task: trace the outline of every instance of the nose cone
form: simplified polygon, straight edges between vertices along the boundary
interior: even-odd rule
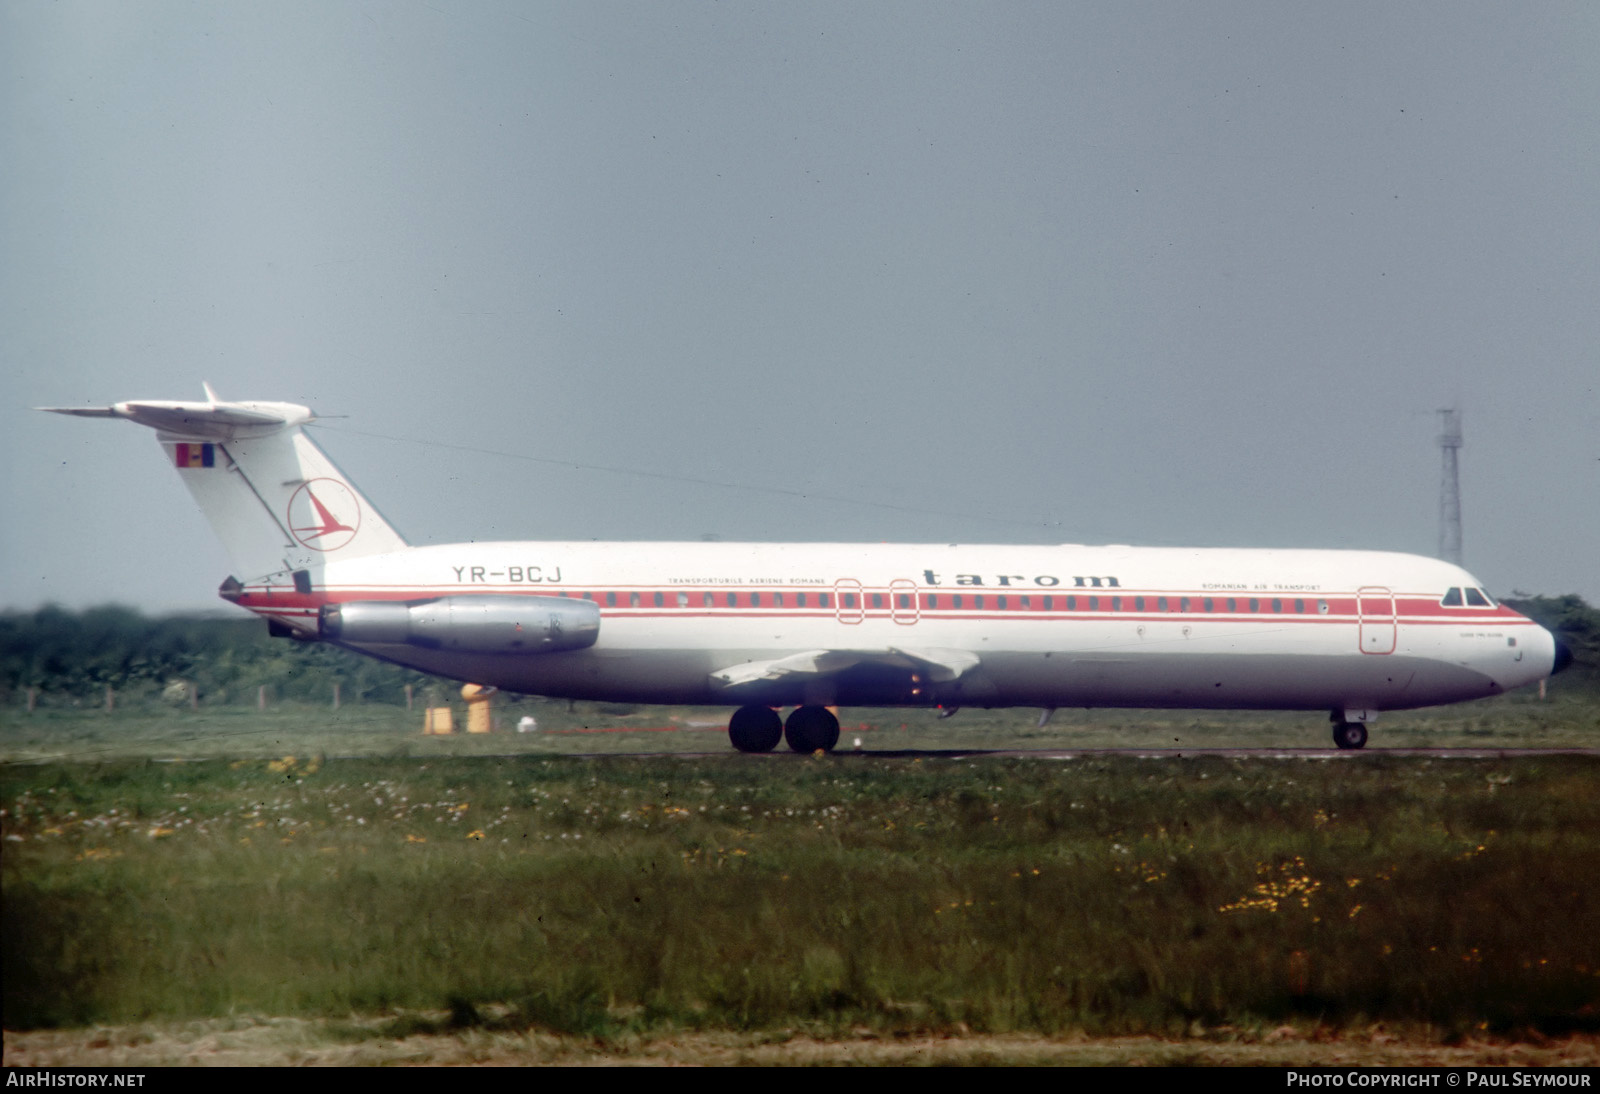
[[[1554,651],[1551,675],[1555,675],[1568,667],[1573,662],[1573,654],[1571,648],[1557,638],[1554,642]]]

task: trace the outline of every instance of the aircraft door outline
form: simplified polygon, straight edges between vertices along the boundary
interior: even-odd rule
[[[1384,655],[1393,653],[1397,645],[1397,614],[1394,592],[1387,587],[1367,586],[1357,589],[1356,599],[1358,622],[1359,646],[1363,654]]]
[[[893,579],[890,584],[889,592],[891,617],[896,624],[908,626],[914,625],[920,620],[920,597],[917,584],[909,579]]]

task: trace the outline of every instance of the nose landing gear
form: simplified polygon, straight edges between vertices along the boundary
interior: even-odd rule
[[[1368,730],[1364,724],[1357,722],[1346,722],[1341,719],[1334,722],[1332,733],[1334,742],[1340,750],[1358,750],[1364,747],[1368,739]]]

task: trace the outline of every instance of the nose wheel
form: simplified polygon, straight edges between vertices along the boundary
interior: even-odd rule
[[[1368,739],[1368,730],[1364,724],[1341,721],[1336,721],[1333,726],[1332,734],[1334,742],[1340,750],[1358,750],[1364,747]]]

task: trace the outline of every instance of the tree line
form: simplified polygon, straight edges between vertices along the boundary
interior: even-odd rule
[[[128,607],[107,606],[75,611],[49,606],[34,611],[0,613],[0,702],[10,705],[32,700],[44,706],[100,702],[109,687],[119,704],[170,703],[255,704],[264,689],[272,701],[328,702],[336,683],[344,702],[406,703],[406,684],[420,697],[431,687],[442,695],[455,685],[321,643],[270,637],[260,619],[194,615],[149,616]]]
[[[0,613],[0,703],[17,703],[28,693],[46,705],[97,701],[109,687],[121,702],[254,704],[265,687],[273,701],[327,702],[336,683],[344,701],[404,704],[407,684],[419,695],[446,696],[456,685],[321,643],[272,638],[259,619],[194,615],[148,616],[128,607],[104,606],[75,612],[48,605],[35,611]],[[1516,597],[1505,602],[1553,631],[1573,649],[1577,664],[1600,670],[1600,613],[1575,594],[1557,597]]]
[[[1600,669],[1600,611],[1586,603],[1580,596],[1573,594],[1555,597],[1529,596],[1514,592],[1513,597],[1502,600],[1504,604],[1534,620],[1551,631],[1573,650],[1575,665],[1590,669]]]

